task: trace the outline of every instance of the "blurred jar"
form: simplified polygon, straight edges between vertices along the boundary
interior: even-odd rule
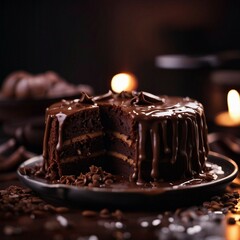
[[[195,99],[206,105],[207,101],[206,90],[208,87],[209,82],[208,79],[209,73],[212,69],[219,65],[218,59],[215,55],[201,56],[179,55],[164,55],[160,56],[157,56],[155,60],[155,64],[159,69],[160,73],[166,81],[166,83],[173,91],[172,93],[175,95],[179,95],[184,97],[187,96]]]

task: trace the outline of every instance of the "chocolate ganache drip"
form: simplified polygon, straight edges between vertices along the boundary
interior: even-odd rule
[[[183,168],[183,176],[176,176],[176,178],[183,177],[192,176],[204,169],[207,158],[208,152],[209,151],[206,137],[207,135],[207,128],[206,121],[202,105],[194,100],[188,98],[168,97],[167,96],[154,103],[149,101],[145,94],[140,93],[138,97],[133,99],[131,103],[133,107],[129,107],[138,127],[138,137],[137,142],[138,156],[135,169],[133,174],[133,178],[138,184],[144,183],[146,178],[143,174],[145,166],[151,161],[152,166],[150,170],[151,178],[155,181],[160,180],[164,173],[163,170],[163,166],[168,166],[170,172],[172,172],[174,179],[174,172],[176,172],[179,167]],[[158,99],[153,98],[153,101]]]

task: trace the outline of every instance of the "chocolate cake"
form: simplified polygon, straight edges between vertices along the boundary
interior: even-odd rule
[[[186,178],[191,177],[204,172],[208,154],[207,129],[203,106],[198,102],[189,98],[158,96],[144,92],[123,92],[119,94],[109,93],[91,98],[83,93],[81,99],[76,99],[72,101],[63,101],[50,106],[46,111],[46,125],[43,154],[44,160],[44,169],[51,179],[56,179],[64,175],[78,175],[85,172],[92,164],[100,166],[114,174],[122,176],[138,183]]]

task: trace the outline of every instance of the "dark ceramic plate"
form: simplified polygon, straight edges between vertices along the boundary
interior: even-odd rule
[[[238,169],[236,163],[232,160],[226,157],[213,152],[211,152],[208,160],[208,164],[219,166],[222,170],[217,179],[212,181],[198,184],[173,187],[169,186],[161,188],[142,188],[138,186],[127,188],[122,187],[104,188],[98,188],[78,187],[61,184],[49,184],[46,180],[34,177],[23,175],[18,170],[18,176],[23,183],[46,199],[57,203],[84,208],[88,207],[93,208],[101,208],[105,207],[112,208],[118,208],[143,209],[148,208],[152,209],[177,207],[184,206],[189,204],[193,205],[198,203],[204,199],[220,192],[224,190],[227,185],[237,176]],[[20,167],[33,167],[42,163],[42,157],[38,156],[30,159],[23,163]]]

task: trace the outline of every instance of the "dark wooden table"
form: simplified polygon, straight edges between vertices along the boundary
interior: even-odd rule
[[[5,216],[8,211],[0,210],[0,239],[25,239],[48,239],[59,240],[66,239],[83,240],[87,239],[91,240],[106,239],[161,239],[165,240],[170,239],[182,239],[186,240],[191,239],[221,240],[225,239],[230,240],[240,240],[240,203],[237,197],[233,207],[226,206],[218,207],[214,206],[219,204],[219,199],[223,199],[226,193],[240,192],[240,180],[236,179],[233,184],[229,185],[224,192],[222,192],[210,199],[203,199],[201,204],[193,203],[183,208],[170,209],[164,210],[145,210],[141,209],[135,210],[127,209],[129,210],[119,209],[109,210],[107,205],[105,209],[82,209],[70,208],[63,211],[51,211],[47,210],[42,214],[33,213],[33,211],[26,213],[20,212],[15,216]],[[0,182],[0,191],[5,190],[14,185],[24,187],[17,179],[13,179]],[[60,207],[51,202],[53,208]],[[31,196],[35,195],[35,193],[31,193]]]

